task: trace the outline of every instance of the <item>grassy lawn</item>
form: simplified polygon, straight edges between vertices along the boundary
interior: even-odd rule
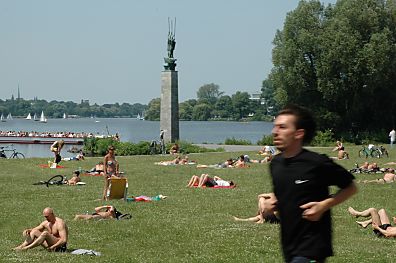
[[[159,194],[170,196],[166,200],[153,202],[127,202],[112,200],[107,202],[99,201],[103,185],[103,178],[82,176],[85,186],[53,186],[48,188],[44,186],[31,184],[57,174],[70,175],[76,168],[89,169],[101,158],[92,158],[79,162],[63,162],[65,169],[42,169],[37,164],[46,163],[48,159],[0,160],[1,207],[0,224],[2,239],[0,246],[0,262],[282,262],[279,239],[279,225],[233,222],[232,215],[244,217],[256,215],[256,196],[260,193],[271,191],[271,182],[267,164],[251,164],[251,168],[241,169],[197,169],[194,165],[178,166],[155,166],[154,162],[173,159],[169,156],[132,156],[119,158],[121,170],[125,172],[129,182],[129,195],[142,195],[153,196]],[[384,208],[392,215],[396,214],[396,193],[393,184],[380,185],[374,184],[358,184],[359,192],[356,196],[333,209],[334,248],[336,257],[330,258],[327,262],[394,262],[395,240],[375,237],[370,228],[366,229],[359,228],[354,219],[346,212],[349,205],[361,210],[369,207]],[[66,220],[69,228],[69,249],[92,249],[102,253],[101,257],[80,256],[68,254],[50,253],[40,247],[26,252],[15,252],[10,249],[16,246],[22,241],[21,233],[25,228],[36,226],[43,220],[42,209],[48,206],[53,207],[56,215]],[[132,213],[133,219],[124,221],[106,220],[98,221],[72,221],[74,215],[91,211],[102,204],[111,204],[124,213]],[[190,189],[185,187],[192,174],[208,173],[213,176],[217,175],[227,180],[233,180],[238,186],[234,189]],[[191,154],[190,158],[201,164],[211,164],[220,162],[230,157],[236,157],[239,153],[206,153],[204,154]],[[358,147],[347,147],[352,159],[337,162],[349,169],[364,161],[357,156]],[[390,150],[390,158],[382,159],[369,159],[380,164],[396,160],[396,150]],[[357,180],[380,178],[383,174],[356,174]],[[329,148],[317,148],[316,151],[336,156]],[[248,153],[253,160],[259,157],[255,153]]]

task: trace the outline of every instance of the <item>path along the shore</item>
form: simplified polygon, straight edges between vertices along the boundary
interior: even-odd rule
[[[263,148],[263,146],[255,145],[231,145],[213,144],[193,144],[201,147],[211,149],[223,148],[226,152],[235,152],[254,151],[258,151]]]

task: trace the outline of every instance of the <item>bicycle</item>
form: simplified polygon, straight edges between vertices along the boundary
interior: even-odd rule
[[[46,185],[48,188],[51,185],[61,185],[65,184],[66,178],[64,176],[60,175],[56,175],[52,177],[47,181],[40,181],[36,183],[33,183],[33,185]]]
[[[368,147],[364,146],[363,145],[361,150],[359,150],[359,157],[363,157],[367,158],[370,156],[374,158],[380,158],[384,155],[387,155],[385,156],[389,157],[388,151],[382,146],[378,147],[374,146],[369,149]]]
[[[23,153],[17,152],[15,148],[11,149],[6,149],[10,147],[11,146],[6,146],[4,147],[0,147],[0,158],[11,159],[24,159],[25,157]],[[8,152],[12,152],[10,156],[8,158],[5,152]]]

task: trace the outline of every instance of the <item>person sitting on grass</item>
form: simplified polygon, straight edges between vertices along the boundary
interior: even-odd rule
[[[77,183],[81,182],[80,173],[80,172],[76,170],[76,171],[73,172],[73,177],[70,179],[65,181],[69,186],[76,185],[77,185]]]
[[[103,174],[104,172],[104,165],[103,161],[99,161],[101,162],[97,162],[99,163],[94,166],[96,167],[94,167],[90,170],[87,172],[94,174]]]
[[[95,212],[91,214],[79,214],[74,217],[74,220],[78,220],[83,219],[81,220],[100,219],[113,219],[117,218],[117,217],[116,213],[117,211],[114,206],[108,205],[104,205],[106,206],[100,206],[95,208]]]
[[[358,211],[349,206],[348,211],[352,216],[359,217],[371,217],[370,219],[363,221],[356,221],[356,223],[365,228],[372,223],[373,232],[379,237],[383,236],[388,237],[396,237],[396,227],[392,227],[388,215],[384,209],[377,210],[376,208],[369,208],[363,211]],[[393,217],[393,222],[396,223],[396,217]]]
[[[210,178],[208,174],[201,174],[201,176],[199,177],[195,175],[192,176],[187,186],[188,187],[196,187],[201,188],[205,186],[206,187],[215,187],[213,186],[227,187],[234,186],[234,182],[232,181],[226,181],[217,176],[211,177]]]
[[[245,155],[240,155],[239,159],[233,164],[233,167],[238,168],[243,168],[248,167],[248,166],[245,161]]]
[[[63,219],[56,217],[54,213],[52,208],[48,207],[43,210],[43,216],[47,219],[39,225],[33,228],[24,230],[23,233],[25,240],[22,244],[14,248],[14,250],[25,250],[36,247],[40,245],[49,250],[49,251],[62,252],[66,252],[67,248],[68,234],[68,229]]]
[[[266,222],[273,223],[279,223],[279,216],[278,211],[274,211],[273,207],[275,207],[277,202],[277,200],[274,194],[272,193],[264,193],[266,194],[262,194],[258,195],[258,211],[256,216],[248,218],[243,218],[233,217],[235,221],[242,221],[249,222],[262,223]]]
[[[173,155],[178,154],[180,149],[179,150],[179,146],[176,142],[174,145],[172,145],[169,151],[171,155],[172,154]]]
[[[349,155],[348,152],[346,152],[344,147],[341,141],[337,141],[336,143],[336,147],[332,150],[338,152],[337,159],[341,160],[344,159],[349,159]]]

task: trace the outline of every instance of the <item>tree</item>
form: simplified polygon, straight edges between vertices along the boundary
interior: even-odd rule
[[[226,95],[222,96],[217,100],[217,101],[214,108],[215,108],[215,114],[213,115],[223,118],[228,118],[232,116],[233,109],[232,100],[230,96]]]
[[[161,104],[160,106],[161,101],[160,98],[156,98],[154,99],[153,99],[149,102],[148,107],[145,113],[145,119],[150,120],[160,120],[160,114]]]
[[[251,110],[250,105],[250,96],[247,92],[243,92],[238,91],[231,97],[232,101],[234,118],[238,120],[242,118],[247,117]]]
[[[196,104],[193,109],[192,118],[193,120],[202,121],[206,121],[210,118],[211,108],[208,104]]]
[[[224,92],[220,92],[219,89],[219,85],[217,85],[213,83],[209,84],[206,84],[200,87],[197,93],[198,102],[199,101],[206,101],[208,104],[213,105],[215,104],[217,100]]]

